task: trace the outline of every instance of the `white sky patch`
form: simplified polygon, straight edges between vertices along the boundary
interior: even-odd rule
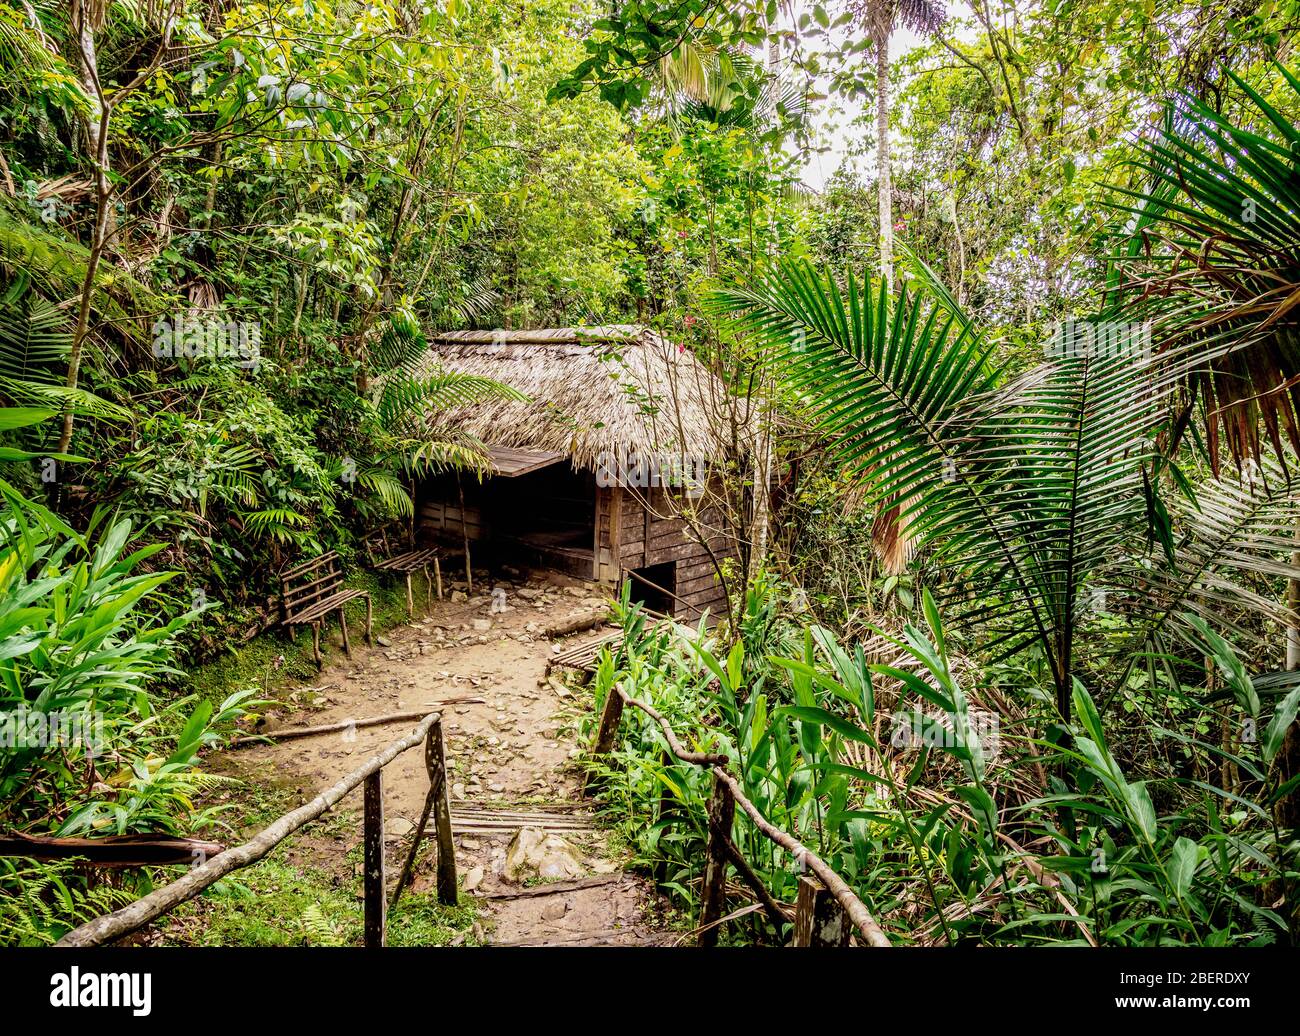
[[[801,181],[808,187],[820,192],[833,174],[847,161],[851,168],[867,174],[874,166],[874,95],[852,98],[834,95],[812,104],[812,117],[816,147],[824,149],[808,153],[800,174]],[[890,35],[890,63],[895,63],[916,47],[925,45],[926,38],[903,26]],[[850,24],[831,29],[826,36],[808,42],[821,50],[827,42],[837,47],[864,36],[864,30],[856,25]],[[796,24],[800,15],[811,10],[812,4],[803,0],[793,0],[789,7],[790,17],[782,16],[780,23],[786,27]],[[951,35],[955,27],[953,21],[961,17],[964,4],[946,3],[949,23],[944,30]],[[874,58],[869,49],[854,56],[854,60],[873,64]],[[834,20],[844,9],[841,4],[825,3]],[[854,125],[865,110],[869,111],[866,123]],[[827,93],[825,79],[817,87]],[[970,34],[957,31],[958,40]]]
[[[874,95],[864,97],[834,98],[836,103],[816,102],[813,108],[813,120],[817,146],[827,150],[810,152],[801,173],[802,183],[819,193],[833,174],[847,161],[856,170],[866,172],[874,167],[874,118],[869,114],[867,124],[854,124],[867,107],[874,113]],[[896,61],[915,47],[923,45],[923,38],[903,27],[890,36],[890,62]],[[870,52],[866,51],[857,56],[864,62],[875,61]],[[845,26],[835,32],[847,34],[851,27]],[[865,146],[867,154],[860,153]]]

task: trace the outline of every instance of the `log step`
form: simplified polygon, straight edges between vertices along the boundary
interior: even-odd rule
[[[557,833],[579,833],[596,829],[595,815],[575,803],[545,803],[522,808],[496,807],[486,804],[462,800],[451,803],[452,830],[456,833],[510,833],[526,826]]]

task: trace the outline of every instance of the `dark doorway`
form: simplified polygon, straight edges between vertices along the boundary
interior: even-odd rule
[[[503,554],[527,562],[590,579],[593,553],[596,487],[594,473],[575,469],[568,463],[549,467],[515,478],[490,480],[487,485],[487,497],[493,520],[493,546]]]
[[[629,575],[631,600],[642,604],[649,610],[669,615],[673,614],[677,602],[673,595],[676,591],[676,563],[672,561],[633,570]]]

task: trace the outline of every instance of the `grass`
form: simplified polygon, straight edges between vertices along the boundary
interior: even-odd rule
[[[312,656],[310,628],[302,627],[295,639],[284,627],[274,626],[246,644],[229,646],[219,657],[190,669],[182,685],[183,692],[199,694],[203,699],[218,703],[231,693],[253,686],[261,687],[263,697],[274,698],[278,690],[290,685],[314,680],[319,672]],[[375,573],[359,572],[346,579],[346,587],[370,590],[373,604],[373,629],[376,636],[408,622],[403,584]],[[322,629],[322,652],[327,664],[343,650],[333,644],[340,628],[335,615]],[[348,606],[349,631],[355,643],[364,643],[364,602],[354,602]],[[423,598],[417,589],[417,616]]]
[[[283,849],[213,885],[203,896],[178,908],[170,916],[160,944],[172,946],[358,946],[363,942],[363,905],[357,880],[339,884],[331,875],[314,867],[293,867],[283,860]],[[477,905],[467,896],[455,907],[439,904],[435,892],[406,892],[388,916],[388,943],[393,946],[436,946],[476,944]]]

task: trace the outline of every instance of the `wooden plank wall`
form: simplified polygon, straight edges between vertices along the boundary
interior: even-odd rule
[[[445,539],[460,538],[467,531],[470,541],[478,541],[486,538],[481,509],[467,504],[462,521],[462,512],[458,502],[427,501],[422,504],[420,511],[420,525]]]
[[[617,488],[597,486],[595,512],[593,554],[593,578],[598,581],[615,582],[620,578],[620,558],[614,548],[619,539],[622,518],[620,497],[627,495]]]
[[[620,500],[615,512],[618,516],[619,561],[623,570],[636,569],[672,562],[675,566],[675,595],[682,600],[674,603],[675,617],[697,617],[706,606],[714,615],[726,604],[723,589],[716,575],[709,549],[695,539],[688,522],[679,518],[667,517],[675,512],[671,501],[664,498],[665,490],[658,488],[648,491],[635,492],[618,489],[611,490]],[[719,559],[737,555],[734,546],[719,532],[711,537],[709,546]],[[701,523],[713,528],[721,528],[721,517],[706,510],[700,515]],[[649,494],[650,508],[645,508],[641,502]]]
[[[417,492],[419,525],[422,532],[447,541],[460,541],[467,532],[470,540],[476,542],[485,540],[490,532],[489,523],[482,507],[483,489],[476,481],[468,478],[459,493],[454,475],[439,475],[428,480],[419,487]],[[464,515],[461,506],[461,491],[464,496]]]

